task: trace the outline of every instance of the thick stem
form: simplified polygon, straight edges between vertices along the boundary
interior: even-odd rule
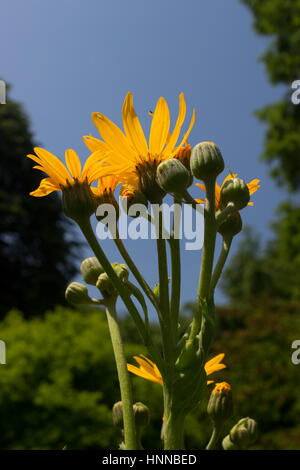
[[[171,258],[172,276],[172,292],[171,297],[170,312],[171,320],[173,327],[173,332],[175,343],[177,342],[178,338],[178,329],[179,313],[180,305],[181,283],[181,270],[180,247],[180,242],[179,238],[176,238],[180,222],[180,217],[177,221],[174,214],[173,231],[172,235],[170,239]],[[174,197],[174,203],[179,205],[179,201]]]
[[[163,428],[164,450],[182,450],[185,448],[184,441],[184,430],[185,414],[182,414],[178,409],[174,410],[172,397],[172,393],[164,386],[164,419]]]
[[[192,339],[196,337],[200,331],[203,306],[203,302],[207,304],[209,300],[211,277],[212,273],[215,247],[216,235],[215,202],[215,179],[211,179],[205,182],[207,199],[205,211],[205,217],[204,240],[200,273],[198,286],[197,303],[197,309],[192,324],[190,339]]]
[[[219,448],[221,432],[222,430],[222,426],[216,427],[215,425],[209,442],[206,447],[206,450],[215,450]]]
[[[111,338],[119,381],[123,411],[124,434],[125,448],[127,450],[134,450],[138,448],[133,409],[133,402],[131,385],[127,367],[127,363],[123,347],[120,330],[119,328],[115,306],[116,299],[112,299],[106,301],[106,314]]]
[[[157,240],[158,267],[159,273],[159,304],[161,315],[159,319],[160,321],[164,354],[164,358],[166,362],[166,366],[169,374],[173,366],[174,344],[172,332],[172,326],[170,317],[169,300],[169,287],[167,255],[165,239],[162,238],[163,224],[163,219],[162,210],[160,207],[158,229],[156,234]]]

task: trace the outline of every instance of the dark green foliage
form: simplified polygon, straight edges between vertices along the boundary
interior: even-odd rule
[[[1,412],[0,431],[0,449],[62,449],[65,445],[69,449],[98,449],[117,448],[121,438],[120,433],[112,424],[111,408],[120,397],[116,371],[104,312],[77,312],[60,307],[43,318],[35,318],[25,321],[19,313],[13,311],[0,325],[1,337],[7,344],[7,365],[0,365],[0,408]],[[235,409],[235,415],[228,423],[224,433],[241,417],[250,416],[258,420],[261,436],[256,447],[267,449],[299,449],[300,376],[296,366],[291,363],[291,343],[295,340],[300,329],[299,303],[265,300],[263,306],[256,304],[245,310],[229,308],[218,309],[219,332],[209,357],[224,351],[227,368],[211,377],[217,381],[227,380],[232,386]],[[146,449],[160,449],[160,431],[162,423],[162,391],[161,386],[132,375],[135,402],[141,401],[150,408],[151,423],[144,431],[143,444]],[[207,386],[207,394],[200,406],[188,416],[186,430],[187,448],[197,449],[202,448],[207,444],[211,430],[211,423],[205,412],[211,386]],[[140,345],[129,342],[134,332],[122,322],[122,330],[127,339],[126,350],[128,361],[134,363],[132,356],[146,351]]]
[[[19,313],[13,312],[0,324],[1,339],[5,341],[7,349],[7,364],[1,366],[0,383],[0,408],[1,412],[0,431],[0,449],[62,449],[66,444],[68,449],[98,449],[117,448],[121,438],[118,431],[113,428],[111,410],[114,403],[120,399],[116,370],[105,315],[103,311],[84,313],[58,307],[54,313],[47,313],[44,318],[35,318],[25,321]],[[161,388],[142,380],[135,379],[135,401],[142,401],[152,409],[152,422],[161,420]],[[142,348],[128,344],[127,349],[129,360],[135,354],[146,351]],[[159,435],[156,441],[151,429],[146,435],[151,437],[151,441],[159,446]]]
[[[73,261],[71,257],[72,251],[79,244],[67,240],[67,230],[69,223],[62,213],[60,199],[56,194],[43,198],[34,198],[28,193],[37,188],[43,174],[31,168],[35,165],[24,156],[33,152],[34,143],[30,130],[29,122],[20,104],[8,99],[6,105],[0,105],[0,264],[2,273],[1,280],[1,294],[0,317],[12,308],[19,308],[27,315],[42,314],[46,309],[64,301],[64,293],[65,285],[75,272]]]
[[[270,171],[279,183],[284,184],[291,190],[297,190],[300,186],[300,105],[297,106],[291,103],[291,96],[293,91],[291,87],[293,81],[300,79],[300,0],[240,0],[251,9],[254,15],[254,27],[259,34],[270,36],[270,44],[266,52],[261,59],[265,64],[270,81],[274,84],[285,84],[286,92],[282,101],[266,107],[257,113],[260,119],[267,124],[265,147],[262,157],[266,161],[275,165]]]
[[[291,300],[300,300],[300,210],[298,206],[286,202],[281,205],[277,211],[277,220],[272,225],[274,237],[267,245],[264,250],[261,249],[258,236],[250,229],[245,231],[236,253],[225,271],[222,284],[225,292],[231,300],[239,306],[252,302],[254,298],[270,297]]]

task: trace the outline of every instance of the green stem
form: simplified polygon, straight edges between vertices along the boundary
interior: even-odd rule
[[[93,231],[89,218],[86,217],[78,220],[76,220],[82,232],[94,253],[105,271],[110,278],[114,286],[121,297],[125,305],[132,316],[145,344],[148,348],[149,351],[152,356],[153,360],[157,363],[158,367],[161,365],[161,356],[156,346],[153,342],[150,335],[150,331],[146,328],[144,323],[135,305],[130,298],[130,293],[124,283],[119,279],[105,254],[98,242]]]
[[[211,281],[210,295],[211,297],[214,295],[214,291],[220,278],[229,253],[233,237],[229,237],[225,237],[223,238],[222,247],[221,254],[220,252],[219,258],[214,270]]]
[[[209,299],[211,277],[212,273],[215,247],[216,235],[215,203],[215,179],[210,179],[205,182],[206,188],[206,195],[207,199],[205,211],[205,217],[204,240],[200,273],[198,286],[197,303],[197,309],[192,324],[190,339],[193,339],[197,336],[200,330],[201,326],[202,312],[204,305],[208,303]]]
[[[133,410],[133,401],[131,385],[127,367],[127,363],[124,351],[115,307],[116,298],[107,300],[106,305],[106,314],[111,338],[114,354],[118,376],[120,388],[123,411],[124,432],[125,448],[127,450],[133,450],[137,449],[137,442],[134,415]]]
[[[180,242],[179,238],[175,238],[178,228],[174,217],[173,227],[173,231],[172,235],[170,239],[171,259],[172,275],[172,289],[170,311],[171,315],[171,321],[173,326],[174,338],[176,343],[178,339],[178,328],[179,314],[180,304],[181,282],[181,270],[180,247]],[[174,203],[179,205],[179,201],[174,197]],[[180,222],[178,219],[178,225]]]
[[[179,409],[175,410],[173,408],[172,391],[168,390],[164,383],[164,417],[163,430],[164,450],[182,450],[185,448],[184,443],[184,430],[185,414],[180,413]]]
[[[166,246],[165,239],[162,238],[163,224],[163,217],[161,208],[160,207],[159,216],[158,227],[156,235],[157,239],[158,269],[159,271],[159,303],[161,314],[160,319],[159,317],[160,322],[165,360],[167,364],[167,368],[172,367],[172,363],[174,351],[172,334],[170,334],[172,327],[170,319],[169,301],[168,270]]]
[[[215,450],[219,448],[219,444],[221,432],[222,430],[222,426],[216,427],[215,425],[209,442],[206,447],[206,450]]]
[[[138,269],[128,252],[124,244],[120,238],[119,233],[117,228],[116,230],[116,237],[114,237],[114,241],[119,251],[132,273],[151,302],[156,309],[158,308],[158,304],[157,299],[154,293]]]

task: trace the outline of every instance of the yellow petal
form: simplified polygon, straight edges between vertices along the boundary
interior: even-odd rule
[[[82,172],[82,178],[84,179],[89,176],[88,175],[90,171],[94,166],[97,162],[98,163],[100,168],[104,163],[104,158],[107,154],[107,152],[103,149],[98,149],[98,150],[92,153],[87,159],[84,165]]]
[[[42,197],[47,195],[53,192],[54,191],[59,190],[61,189],[51,182],[49,178],[45,178],[43,179],[42,179],[39,186],[36,190],[31,192],[30,195],[36,197]]]
[[[117,154],[127,160],[135,161],[136,156],[136,152],[130,145],[127,138],[119,128],[110,120],[101,113],[92,113],[92,119],[102,137]]]
[[[87,136],[83,136],[83,140],[88,149],[92,152],[94,152],[102,148],[103,144],[106,145],[104,142],[90,135],[85,135]]]
[[[81,172],[81,163],[79,158],[76,152],[72,149],[69,149],[65,151],[65,158],[67,166],[71,175],[75,178],[80,178]]]
[[[163,151],[164,155],[167,155],[172,151],[176,144],[181,130],[182,125],[185,119],[186,113],[186,105],[183,92],[179,96],[179,110],[177,120],[172,133],[169,137],[168,135],[168,141],[166,146],[164,150]]]
[[[34,150],[37,155],[42,161],[42,165],[45,169],[49,176],[58,179],[60,184],[64,185],[70,177],[70,175],[66,168],[60,160],[55,156],[46,150],[42,148],[35,147]]]
[[[206,362],[205,366],[210,366],[214,364],[219,363],[224,359],[225,355],[224,353],[221,353],[217,355],[208,361]]]
[[[124,101],[122,110],[123,124],[125,132],[131,143],[134,148],[139,155],[147,156],[148,152],[148,147],[146,139],[144,133],[133,105],[133,98],[132,93],[128,92]]]
[[[211,375],[213,373],[221,370],[226,368],[227,366],[224,364],[215,364],[215,365],[205,368],[206,373],[207,375]]]
[[[152,119],[150,132],[149,143],[149,151],[152,156],[159,155],[163,149],[166,143],[170,126],[170,115],[168,106],[166,100],[161,96],[157,102],[154,114]]]
[[[183,138],[178,147],[181,148],[186,142],[193,127],[195,123],[196,116],[196,112],[194,108],[193,110],[191,120],[188,129],[184,135]],[[178,151],[178,150],[172,152],[172,156]]]
[[[161,381],[157,378],[154,376],[143,371],[139,368],[130,364],[127,364],[127,367],[129,371],[136,375],[146,379],[155,383],[163,384],[162,383],[162,381]]]

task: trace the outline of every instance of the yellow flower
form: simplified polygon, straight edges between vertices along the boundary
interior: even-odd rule
[[[193,111],[191,120],[188,129],[179,143],[178,141],[182,126],[184,122],[186,114],[186,105],[183,92],[179,97],[179,111],[176,123],[172,133],[169,132],[170,126],[170,114],[167,102],[162,96],[158,99],[155,110],[152,117],[149,139],[147,143],[145,135],[133,105],[133,95],[129,92],[126,96],[123,104],[122,113],[124,132],[103,114],[97,113],[92,113],[92,119],[104,141],[88,136],[84,136],[84,142],[91,151],[101,150],[107,164],[106,169],[108,174],[113,174],[118,176],[119,181],[136,187],[140,189],[140,178],[146,170],[151,170],[155,173],[158,165],[163,161],[174,157],[180,150],[186,146],[187,139],[193,127],[195,120],[195,110]]]
[[[231,391],[231,385],[229,383],[225,382],[220,382],[222,383],[216,383],[216,384],[213,390],[213,394],[215,392],[226,392],[226,393]]]
[[[223,181],[222,185],[220,187],[216,182],[215,189],[215,205],[216,209],[219,209],[220,203],[220,198],[221,188],[224,183],[230,179],[234,177],[237,177],[237,174],[229,174]],[[260,181],[259,179],[255,179],[247,183],[247,184],[250,194],[251,195],[257,191],[259,189],[260,185],[259,186]],[[200,183],[196,183],[195,185],[202,189],[205,193],[205,190],[206,192],[205,185]],[[195,201],[198,203],[205,203],[207,199],[196,199]],[[248,205],[253,205],[253,202],[249,202]]]
[[[115,190],[119,183],[117,178],[114,174],[109,176],[104,176],[99,178],[97,187],[91,187],[92,192],[97,196],[101,198],[105,198],[113,194]]]
[[[156,383],[163,384],[162,376],[158,368],[155,363],[148,358],[143,355],[138,356],[134,356],[135,361],[138,363],[139,367],[137,367],[131,364],[127,364],[128,370],[134,374]],[[213,373],[226,368],[226,365],[221,363],[225,355],[224,354],[220,354],[209,360],[205,365],[205,370],[207,377]],[[213,383],[213,381],[208,381],[207,384]]]
[[[38,188],[29,194],[36,197],[43,197],[53,192],[62,190],[75,183],[86,183],[89,185],[96,181],[103,172],[103,167],[98,163],[103,153],[99,152],[93,153],[86,161],[83,168],[82,168],[80,160],[76,152],[71,149],[66,150],[65,155],[66,167],[56,156],[44,149],[36,147],[34,150],[37,155],[26,155],[38,164],[32,168],[42,171],[47,174],[47,178],[42,179]]]

